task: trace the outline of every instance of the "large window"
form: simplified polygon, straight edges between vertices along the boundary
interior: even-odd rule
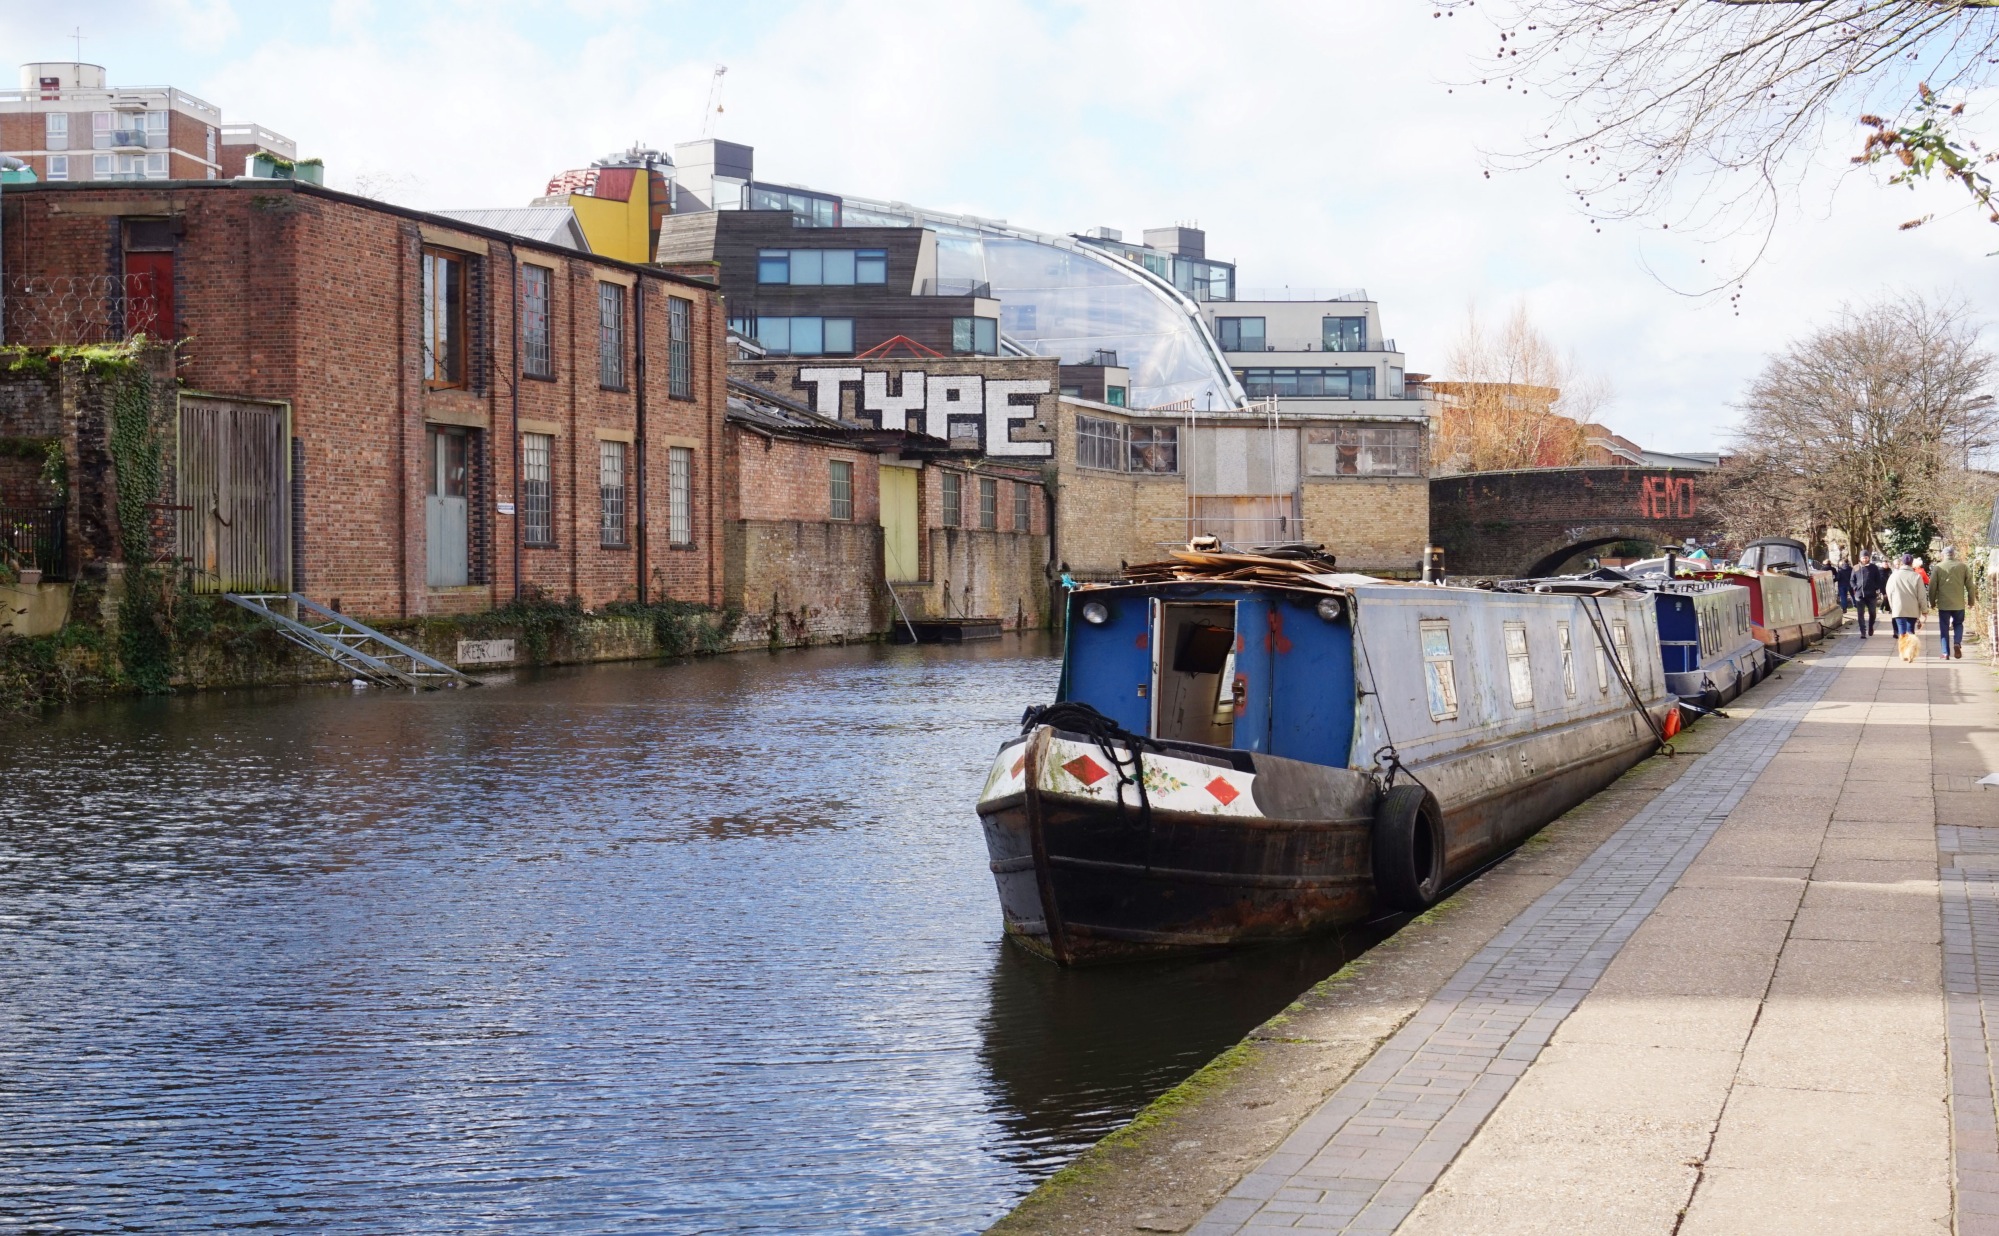
[[[599,445],[600,481],[601,545],[621,548],[627,544],[626,525],[627,492],[626,481],[627,443],[620,441],[600,441]]]
[[[962,474],[949,470],[941,472],[941,486],[942,508],[941,522],[943,527],[958,527],[962,525]]]
[[[1077,460],[1078,466],[1118,471],[1126,470],[1126,426],[1121,422],[1085,416],[1077,416]]]
[[[1323,350],[1330,352],[1357,352],[1367,350],[1366,317],[1335,317],[1329,316],[1322,319],[1322,338]]]
[[[427,249],[423,254],[423,378],[431,388],[462,387],[466,385],[466,297],[465,260],[459,255]]]
[[[692,452],[690,448],[674,447],[669,449],[668,470],[668,541],[673,546],[692,546],[692,532],[691,472]]]
[[[853,319],[794,316],[790,317],[760,317],[756,319],[755,337],[770,355],[845,355],[854,352]]]
[[[1013,529],[1018,532],[1032,532],[1032,498],[1034,487],[1016,480],[1013,484]]]
[[[524,433],[521,438],[521,503],[522,537],[525,544],[536,546],[553,546],[552,469],[553,436],[540,433]]]
[[[1219,341],[1224,352],[1261,352],[1265,350],[1265,319],[1261,317],[1225,317],[1217,319]]]
[[[1323,397],[1357,399],[1375,399],[1375,370],[1371,368],[1258,368],[1243,368],[1236,371],[1247,395],[1253,398]]]
[[[625,334],[625,287],[616,283],[599,282],[599,353],[600,385],[605,388],[622,389],[625,384],[624,338]]]
[[[752,184],[748,193],[750,210],[786,210],[793,214],[796,225],[811,227],[838,227],[841,223],[841,204],[838,199],[798,191]]]
[[[693,399],[691,324],[692,301],[684,298],[668,297],[668,394],[670,398]]]
[[[1422,476],[1422,427],[1411,425],[1348,425],[1307,427],[1305,442],[1305,470],[1309,476]]]
[[[546,378],[554,377],[549,310],[552,272],[548,269],[524,264],[521,268],[522,282],[521,321],[522,325],[523,370],[527,375]]]
[[[953,319],[953,352],[962,354],[997,355],[998,351],[997,339],[998,327],[997,319],[978,317],[960,317]]]
[[[47,162],[48,172],[48,179],[52,181],[65,181],[69,179],[69,156],[61,154],[49,155]]]
[[[979,481],[979,528],[983,530],[996,530],[998,526],[998,484],[995,478],[981,477]]]
[[[850,461],[829,461],[829,519],[837,521],[851,521],[854,517],[853,488],[853,466]]]
[[[58,150],[67,150],[69,145],[69,114],[62,112],[50,112],[45,114],[45,149],[53,151]]]
[[[1504,652],[1507,662],[1511,696],[1514,706],[1524,708],[1531,707],[1534,701],[1531,658],[1525,622],[1508,622],[1503,625]]]
[[[1172,474],[1178,472],[1178,426],[1159,426],[1129,425],[1127,429],[1129,440],[1129,471],[1136,473],[1155,473]]]
[[[887,251],[879,249],[764,249],[758,254],[758,283],[799,286],[842,286],[886,284]]]

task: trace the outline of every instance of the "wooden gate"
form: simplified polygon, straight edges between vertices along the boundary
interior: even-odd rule
[[[289,411],[288,404],[182,393],[178,413],[177,490],[179,555],[191,571],[193,589],[199,592],[283,593],[292,591]]]

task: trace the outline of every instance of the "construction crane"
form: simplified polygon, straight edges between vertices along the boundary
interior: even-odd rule
[[[728,70],[726,65],[719,64],[714,67],[702,124],[702,138],[712,137],[715,125],[715,117],[723,112],[722,97],[723,79]]]

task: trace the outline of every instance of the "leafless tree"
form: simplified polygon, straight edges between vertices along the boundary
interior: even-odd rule
[[[1562,353],[1531,320],[1523,306],[1517,306],[1496,329],[1489,327],[1473,309],[1446,357],[1446,376],[1431,383],[1441,402],[1434,453],[1440,472],[1475,472],[1539,466],[1569,466],[1583,462],[1585,426],[1609,399],[1606,384],[1582,372],[1572,356]]]
[[[1882,531],[1894,519],[1912,519],[1948,530],[1960,524],[1988,487],[1979,470],[1999,442],[1999,408],[1991,396],[1996,360],[1979,342],[1979,327],[1962,301],[1935,302],[1911,295],[1858,308],[1844,307],[1832,322],[1771,357],[1745,394],[1733,457],[1724,471],[1719,503],[1725,530],[1736,540],[1788,531],[1807,533],[1816,544],[1829,526],[1845,530],[1854,549],[1875,547]]]
[[[1951,96],[1999,81],[1999,0],[1487,0],[1437,0],[1437,15],[1484,12],[1496,22],[1497,42],[1475,79],[1483,86],[1540,93],[1552,100],[1553,114],[1537,136],[1494,161],[1508,168],[1554,161],[1564,166],[1581,208],[1594,220],[1645,220],[1670,230],[1709,236],[1769,230],[1786,195],[1798,187],[1830,126],[1896,116],[1919,106],[1919,83]],[[1895,131],[1891,120],[1871,127]]]

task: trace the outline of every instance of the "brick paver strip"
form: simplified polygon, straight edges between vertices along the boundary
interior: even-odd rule
[[[1650,802],[1574,871],[1502,930],[1259,1167],[1241,1180],[1190,1232],[1194,1236],[1290,1229],[1360,1233],[1392,1233],[1465,1146],[1729,814],[1843,667],[1844,655],[1815,666],[1792,666],[1794,681]],[[1994,966],[1999,971],[1999,903],[1986,902]],[[1990,990],[1999,996],[1999,972]]]
[[[1940,870],[1947,1046],[1950,1074],[1956,1218],[1959,1236],[1999,1232],[1999,1126],[1995,1126],[1994,1034],[1999,1031],[1999,923],[1999,838],[1997,829],[1939,826],[1937,830]]]

